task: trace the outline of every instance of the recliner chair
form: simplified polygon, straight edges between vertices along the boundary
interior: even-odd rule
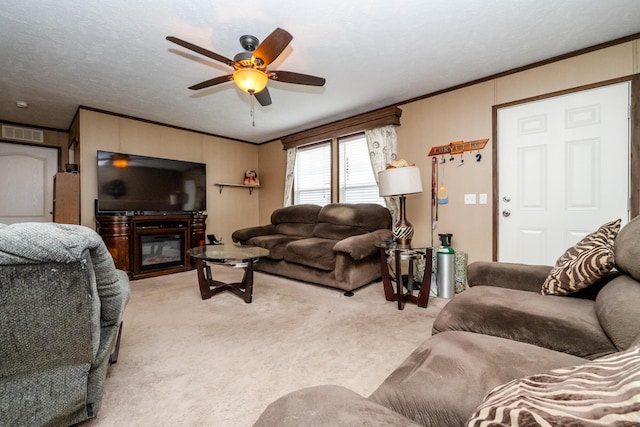
[[[94,231],[84,226],[47,223],[21,223],[9,225],[0,224],[0,425],[72,425],[95,416],[99,409],[108,366],[117,360],[117,348],[124,309],[129,299],[129,280],[125,273],[116,269],[112,258],[99,235]]]

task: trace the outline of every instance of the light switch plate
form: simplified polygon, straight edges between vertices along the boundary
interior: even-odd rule
[[[487,194],[486,193],[483,193],[479,194],[479,204],[487,204],[488,202],[487,198]]]
[[[476,195],[475,193],[473,194],[465,194],[464,197],[464,204],[476,204]]]

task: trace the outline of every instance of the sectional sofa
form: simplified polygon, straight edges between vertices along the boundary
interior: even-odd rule
[[[471,263],[467,271],[470,289],[454,297],[443,309],[435,320],[432,335],[398,366],[370,396],[365,397],[339,386],[321,385],[292,392],[270,404],[256,422],[255,426],[419,426],[477,426],[640,425],[640,263],[640,216],[618,231],[619,221],[607,223],[564,254],[554,266],[535,266],[489,262]]]

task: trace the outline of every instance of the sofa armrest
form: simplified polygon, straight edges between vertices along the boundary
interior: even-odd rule
[[[253,427],[268,427],[272,426],[291,427],[322,427],[329,426],[354,427],[367,426],[372,427],[403,426],[407,427],[420,425],[405,417],[352,391],[340,386],[322,385],[298,390],[282,397],[270,404],[260,416]]]
[[[262,226],[250,227],[237,230],[232,233],[232,238],[233,242],[238,243],[244,243],[248,240],[253,237],[265,235],[275,234],[276,228],[274,224],[270,224]]]
[[[333,248],[334,251],[348,253],[355,261],[360,260],[377,253],[380,249],[375,245],[391,238],[392,234],[391,230],[385,229],[380,229],[371,232],[346,238],[336,243]]]
[[[535,292],[540,293],[542,285],[549,274],[552,268],[551,266],[537,265],[530,265],[515,263],[476,261],[468,265],[467,275],[469,286],[477,286],[481,285],[508,288]]]

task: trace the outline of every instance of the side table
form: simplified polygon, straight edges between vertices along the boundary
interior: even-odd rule
[[[432,259],[432,248],[428,246],[416,245],[407,248],[399,247],[393,242],[383,242],[378,245],[380,252],[380,260],[381,272],[386,301],[397,301],[399,310],[403,310],[405,305],[406,301],[417,304],[419,307],[426,308],[428,303],[431,285]],[[420,283],[418,294],[414,296],[413,291],[415,281],[414,277],[416,269],[415,263],[419,261],[424,264],[424,269],[422,272],[422,279]],[[404,289],[402,269],[403,260],[407,265],[407,276],[406,293]],[[389,265],[392,257],[394,259],[395,269],[395,280],[391,276]],[[395,281],[395,290],[392,283]]]

